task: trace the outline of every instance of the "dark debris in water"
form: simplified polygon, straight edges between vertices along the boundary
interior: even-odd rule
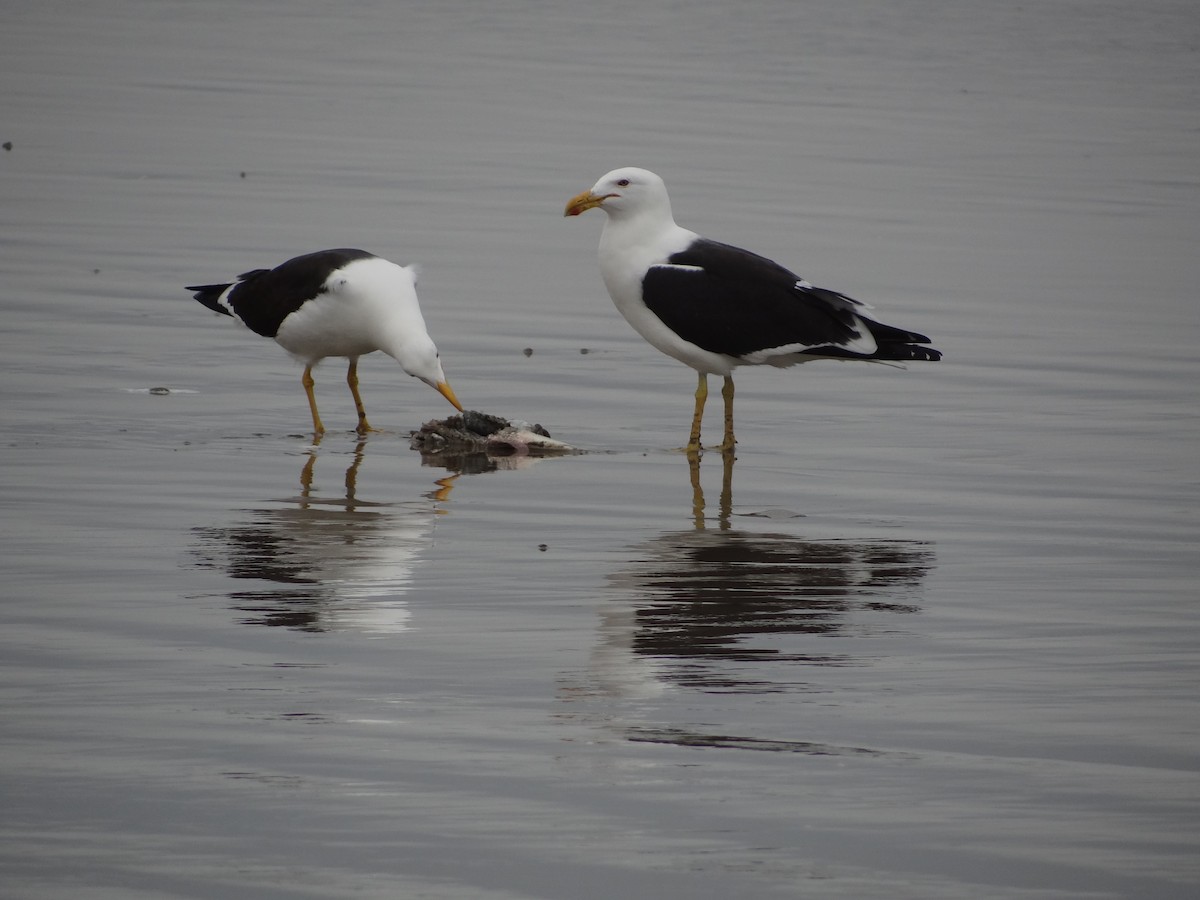
[[[426,461],[460,472],[478,473],[498,468],[497,460],[565,455],[580,452],[568,444],[554,439],[544,427],[472,410],[440,420],[431,420],[412,433],[411,448],[420,452]]]

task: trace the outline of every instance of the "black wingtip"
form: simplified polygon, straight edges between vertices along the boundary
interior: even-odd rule
[[[193,292],[193,298],[209,309],[222,314],[232,316],[232,312],[219,303],[219,299],[222,295],[232,284],[227,283],[213,285],[185,286],[185,290]]]
[[[882,344],[871,358],[882,360],[899,361],[939,361],[942,357],[942,352],[936,349],[916,344]]]

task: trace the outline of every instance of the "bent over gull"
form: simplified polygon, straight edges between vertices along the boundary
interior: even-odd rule
[[[775,262],[748,251],[701,237],[675,224],[665,184],[657,174],[639,167],[614,169],[567,203],[565,216],[576,216],[596,207],[608,214],[598,247],[601,276],[616,307],[637,332],[655,348],[697,370],[699,376],[690,435],[685,451],[699,452],[701,424],[708,388],[708,374],[724,376],[725,430],[719,449],[731,453],[736,443],[733,432],[733,369],[743,365],[790,366],[820,358],[877,361],[939,360],[941,355],[924,335],[883,324],[870,316],[865,305],[838,292],[816,287]]]
[[[437,349],[426,328],[415,289],[416,268],[401,266],[362,250],[345,248],[320,251],[296,257],[272,269],[257,269],[239,275],[234,283],[187,286],[196,300],[211,310],[233,317],[258,334],[272,339],[305,365],[302,381],[309,402],[315,434],[324,433],[314,394],[313,366],[326,357],[348,358],[347,381],[355,403],[360,435],[374,430],[368,422],[358,386],[357,367],[359,356],[380,350],[395,358],[405,372],[433,387],[461,412],[462,408],[445,378]]]

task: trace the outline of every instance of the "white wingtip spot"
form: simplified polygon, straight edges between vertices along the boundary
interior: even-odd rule
[[[700,266],[682,264],[666,263],[661,263],[653,266],[651,268],[662,269],[667,269],[675,271],[688,272],[705,272],[704,268]]]

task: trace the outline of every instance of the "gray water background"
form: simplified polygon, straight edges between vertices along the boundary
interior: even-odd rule
[[[1200,14],[1185,0],[1004,3],[860,0],[704,2],[187,3],[50,1],[6,9],[0,71],[1,328],[0,333],[0,896],[25,900],[240,898],[1184,898],[1200,890],[1197,674],[1200,205]],[[830,363],[738,374],[738,460],[730,473],[710,454],[693,476],[683,455],[694,375],[642,343],[610,305],[594,262],[601,214],[563,220],[563,203],[610,168],[632,163],[664,175],[682,225],[778,259],[812,281],[873,303],[883,320],[931,334],[946,360],[906,370]],[[297,366],[275,346],[200,308],[181,289],[327,246],[360,246],[422,269],[421,298],[453,387],[468,407],[538,422],[589,454],[459,477],[409,451],[407,432],[450,408],[382,356],[363,360],[363,390],[377,433],[360,443],[337,361],[317,370],[327,437],[313,444]]]

